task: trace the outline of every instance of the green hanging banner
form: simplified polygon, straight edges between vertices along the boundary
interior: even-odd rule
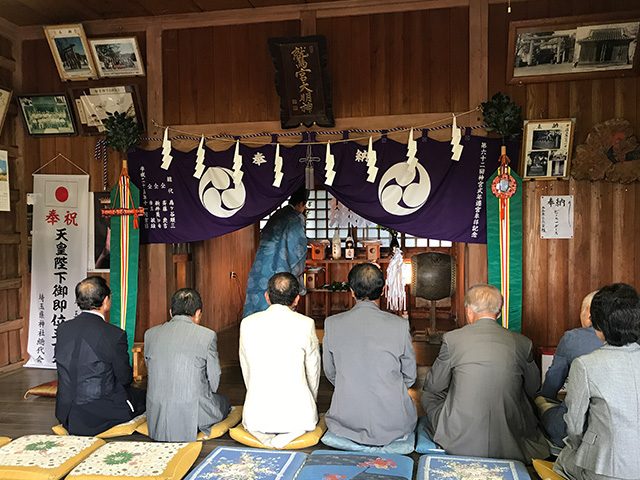
[[[143,214],[143,209],[139,208],[139,189],[131,183],[125,166],[120,176],[118,184],[111,190],[111,209],[103,210],[103,214],[111,217],[111,245],[110,268],[110,281],[112,293],[112,303],[110,323],[126,331],[129,351],[133,346],[135,332],[138,283],[139,233],[138,216]]]
[[[500,289],[504,298],[504,302],[501,319],[503,327],[517,332],[521,332],[522,322],[522,180],[508,165],[509,160],[503,146],[503,152],[501,158],[501,167],[491,176],[486,185],[487,248],[488,264],[488,283]]]

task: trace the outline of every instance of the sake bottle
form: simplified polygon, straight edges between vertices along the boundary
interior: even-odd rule
[[[351,235],[350,235],[346,238],[345,245],[345,259],[349,259],[350,260],[354,259],[355,255],[355,244],[353,239]]]
[[[338,229],[336,229],[333,236],[332,241],[332,257],[335,261],[341,258],[341,241]]]

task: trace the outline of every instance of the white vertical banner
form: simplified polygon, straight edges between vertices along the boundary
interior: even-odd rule
[[[75,285],[86,277],[87,271],[89,211],[88,175],[45,175],[35,174],[34,178],[33,237],[32,248],[31,293],[28,350],[30,358],[25,367],[55,368],[54,350],[57,326],[64,321],[74,318],[79,311],[75,302]]]

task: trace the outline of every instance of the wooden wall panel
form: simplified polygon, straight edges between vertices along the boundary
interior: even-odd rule
[[[279,99],[275,91],[274,70],[266,41],[271,37],[295,36],[299,34],[299,21],[173,30],[164,30],[163,35],[164,123],[187,125],[272,120],[279,119]]]
[[[58,153],[62,153],[90,174],[90,191],[102,191],[102,164],[94,160],[94,151],[97,140],[102,137],[92,136],[79,136],[38,138],[25,135],[23,148],[25,152],[24,190],[31,193],[33,185],[31,173],[50,160]],[[41,93],[66,92],[68,87],[93,87],[123,85],[136,85],[142,106],[146,111],[146,78],[103,79],[84,82],[62,83],[58,75],[47,42],[43,39],[22,42],[24,61],[22,65],[23,82],[22,91],[26,93]],[[157,300],[152,299],[144,279],[148,279],[148,246],[142,245],[140,255],[141,285],[138,302],[140,324],[144,327],[150,317],[149,306]],[[109,151],[108,166],[108,188],[112,187],[117,181],[121,166],[119,154]],[[73,174],[81,173],[61,159],[46,167],[41,173]],[[145,52],[146,38],[143,33],[133,33],[137,38],[143,57]],[[136,333],[136,339],[142,339],[144,331]]]
[[[469,21],[467,8],[451,8],[409,12],[317,19],[317,33],[327,36],[328,58],[336,117],[351,117],[432,112],[445,112],[466,110],[468,103],[468,35]]]
[[[640,230],[638,207],[640,184],[622,185],[604,182],[572,181],[525,182],[523,220],[525,245],[524,256],[524,309],[523,332],[532,339],[537,346],[556,345],[565,330],[579,326],[579,312],[582,299],[589,292],[611,282],[626,282],[638,287],[640,256],[640,246],[637,241]],[[540,196],[574,194],[574,238],[566,240],[542,240],[539,236],[539,220]]]
[[[619,185],[603,182],[570,181],[524,182],[524,255],[523,330],[537,346],[556,345],[564,331],[579,325],[579,310],[582,299],[587,293],[607,283],[622,281],[640,286],[638,264],[640,260],[638,200],[639,184]],[[584,142],[591,128],[597,123],[616,117],[627,118],[640,133],[637,93],[640,88],[640,77],[615,78],[516,85],[506,85],[506,69],[509,21],[637,10],[638,4],[633,0],[556,2],[552,0],[536,0],[513,4],[513,14],[508,15],[503,4],[490,5],[489,22],[489,95],[502,90],[523,108],[524,119],[576,117],[575,146]],[[539,213],[540,195],[573,194],[575,209],[574,238],[569,240],[540,240],[539,235]]]
[[[21,183],[23,166],[23,159],[18,145],[17,130],[17,112],[15,106],[10,106],[0,136],[0,150],[5,150],[8,154],[10,200],[10,212],[0,212],[0,332],[0,372],[14,366],[23,360],[24,322],[24,316],[21,306],[21,291],[26,251],[17,241],[23,226],[24,207],[19,201],[22,191]],[[18,47],[14,32],[6,30],[4,26],[0,26],[0,87],[14,91],[17,87],[14,77]]]
[[[252,265],[257,245],[253,225],[232,233],[219,237],[193,244],[193,254],[195,269],[195,287],[201,294],[203,301],[203,317],[202,324],[218,331],[239,323],[243,307],[248,274]],[[238,278],[231,278],[230,272],[235,272]]]

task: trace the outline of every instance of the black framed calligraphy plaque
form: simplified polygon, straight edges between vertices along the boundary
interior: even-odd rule
[[[327,70],[326,41],[324,36],[305,36],[307,37],[270,38],[268,42],[276,73],[275,77],[276,89],[280,97],[281,111],[281,122],[282,128],[294,128],[303,123],[307,128],[315,124],[322,127],[333,127],[335,123],[332,110],[330,82]]]

